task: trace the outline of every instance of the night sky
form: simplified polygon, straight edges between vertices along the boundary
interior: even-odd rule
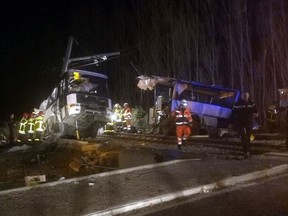
[[[109,39],[109,26],[111,26],[112,18],[109,13],[114,10],[117,5],[114,1],[99,0],[91,1],[46,1],[29,0],[25,1],[12,1],[6,4],[1,13],[0,35],[1,77],[1,112],[0,119],[7,120],[11,113],[15,113],[17,118],[20,118],[23,112],[32,112],[34,107],[38,108],[41,102],[47,98],[54,85],[59,79],[60,74],[69,36],[73,36],[78,42],[80,47],[73,46],[72,57],[76,57],[85,56],[93,54],[117,51],[112,48]],[[95,24],[90,28],[91,23]],[[99,69],[94,67],[94,71]],[[105,67],[100,69],[105,70]]]
[[[19,120],[23,112],[32,112],[34,108],[38,108],[41,102],[46,99],[59,79],[69,36],[73,36],[79,42],[73,46],[71,58],[120,51],[121,56],[97,66],[92,66],[86,69],[106,74],[110,79],[110,92],[113,103],[120,103],[129,102],[132,106],[147,105],[144,94],[136,87],[138,75],[147,75],[168,76],[179,79],[189,80],[211,85],[220,85],[227,88],[249,91],[259,108],[264,113],[267,106],[277,100],[277,89],[288,87],[287,63],[288,43],[288,3],[284,0],[257,0],[253,1],[237,0],[84,0],[47,1],[27,0],[25,1],[12,1],[3,5],[0,17],[0,54],[1,80],[0,91],[1,109],[0,120],[7,120],[12,112]]]

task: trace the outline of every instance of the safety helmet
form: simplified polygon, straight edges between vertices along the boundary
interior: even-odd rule
[[[26,113],[23,113],[22,117],[24,118],[28,118],[29,116],[29,114],[25,112]]]
[[[128,103],[124,103],[123,107],[124,105],[124,107],[128,106]]]
[[[114,106],[114,108],[120,108],[120,104],[116,103]]]
[[[186,107],[188,103],[187,104],[187,100],[183,99],[181,101],[181,105],[185,106]]]

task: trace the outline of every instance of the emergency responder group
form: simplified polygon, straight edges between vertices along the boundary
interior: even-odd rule
[[[104,133],[109,134],[117,132],[127,132],[127,133],[131,132],[133,126],[132,125],[132,112],[130,107],[128,103],[124,103],[122,108],[117,102],[114,106],[111,122],[107,123],[105,127]],[[172,116],[174,116],[176,120],[176,125],[177,145],[178,149],[181,149],[185,142],[189,137],[191,135],[191,131],[192,117],[191,113],[187,100],[182,100],[180,105],[177,110],[175,110],[172,114]]]
[[[29,141],[27,142],[35,141],[37,142],[42,140],[43,138],[44,132],[46,128],[46,124],[44,122],[44,114],[42,111],[36,110],[31,113],[32,114],[25,113],[23,114],[19,124],[18,134],[17,138],[17,142],[24,142]]]
[[[127,132],[127,133],[131,132],[132,124],[132,111],[128,103],[123,103],[123,109],[119,103],[116,103],[114,106],[113,111],[112,118],[111,116],[111,121],[106,124],[105,128],[104,133],[108,134],[112,134],[116,132]]]
[[[248,92],[242,92],[240,99],[234,105],[232,113],[232,120],[230,126],[236,125],[241,138],[241,142],[243,147],[244,158],[250,157],[250,139],[253,127],[253,119],[258,116],[258,112],[254,103],[250,98]],[[20,122],[17,140],[18,142],[29,141],[42,141],[46,126],[43,120],[45,114],[41,111],[35,109],[31,114],[24,113]],[[182,150],[182,147],[191,134],[192,122],[193,121],[190,107],[187,100],[183,99],[175,111],[170,114],[175,118],[177,142],[177,148]],[[132,111],[128,103],[124,103],[122,108],[120,104],[116,103],[113,108],[113,113],[110,121],[105,125],[104,133],[108,134],[112,134],[116,132],[132,132]],[[9,124],[11,128],[14,123],[14,115],[11,115]],[[16,140],[11,137],[15,135],[11,132],[10,140]]]

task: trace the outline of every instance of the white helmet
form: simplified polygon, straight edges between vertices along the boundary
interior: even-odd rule
[[[187,100],[183,99],[181,101],[181,105],[185,106],[186,107],[188,105]]]
[[[120,104],[116,103],[114,106],[114,108],[118,109],[119,107],[120,109]]]

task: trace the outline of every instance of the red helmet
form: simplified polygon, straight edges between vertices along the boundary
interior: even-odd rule
[[[24,118],[28,118],[29,116],[29,114],[25,112],[26,113],[23,113],[22,117]]]

